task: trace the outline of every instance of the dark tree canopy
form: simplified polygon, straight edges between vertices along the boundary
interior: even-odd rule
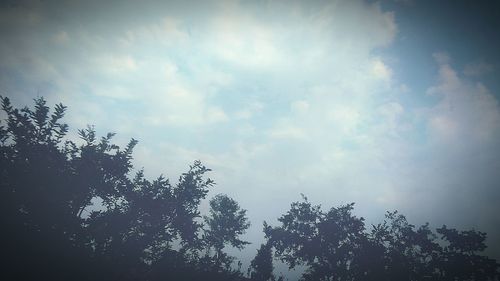
[[[427,224],[417,227],[407,222],[404,216],[396,212],[388,212],[382,223],[366,227],[364,219],[353,214],[354,203],[324,210],[305,199],[291,204],[291,209],[278,219],[280,225],[273,227],[264,223],[265,242],[258,250],[248,269],[248,278],[244,277],[239,263],[225,252],[226,247],[243,248],[249,243],[241,238],[250,225],[246,212],[233,198],[218,194],[209,201],[210,208],[207,214],[201,214],[199,206],[215,183],[205,175],[211,170],[196,160],[175,184],[163,176],[148,180],[141,169],[133,174],[132,154],[137,141],[133,139],[122,149],[112,142],[113,133],[99,138],[92,126],[78,131],[80,142],[67,139],[68,126],[62,122],[66,107],[58,103],[51,111],[43,98],[36,98],[34,107],[14,108],[8,98],[1,98],[2,108],[7,115],[0,125],[0,216],[3,228],[0,232],[2,269],[0,273],[1,280],[225,280],[284,280],[274,275],[273,256],[293,268],[300,265],[306,268],[302,280],[382,280],[389,281],[412,280],[500,280],[499,263],[484,255],[486,233],[474,230],[461,231],[444,226],[433,231]]]
[[[232,262],[233,258],[224,253],[223,250],[227,244],[238,249],[242,249],[246,245],[250,243],[242,240],[238,237],[243,234],[248,227],[249,229],[250,225],[246,216],[246,210],[241,208],[237,202],[231,198],[223,194],[219,194],[210,200],[210,208],[209,215],[204,217],[206,228],[204,232],[204,239],[206,242],[208,250],[214,249],[215,253],[212,258],[216,268],[224,267],[228,269]]]
[[[275,280],[273,273],[274,266],[273,265],[273,260],[272,247],[270,243],[265,243],[258,249],[255,258],[251,262],[249,270],[249,274],[252,280],[263,281]]]
[[[210,170],[197,161],[181,176],[175,185],[162,176],[152,181],[145,178],[142,170],[131,176],[132,166],[132,153],[137,141],[133,139],[123,149],[112,143],[113,133],[98,138],[92,126],[78,132],[83,144],[64,139],[69,127],[61,121],[66,109],[62,104],[56,105],[52,113],[43,98],[36,99],[34,108],[15,109],[8,98],[2,98],[2,106],[7,118],[0,128],[0,201],[0,214],[4,227],[0,234],[5,246],[2,252],[2,259],[7,270],[2,273],[14,276],[12,280],[41,279],[92,280],[134,280],[157,279],[152,270],[169,259],[170,272],[177,272],[176,279],[188,279],[196,273],[183,274],[179,268],[190,267],[200,271],[210,270],[195,266],[202,260],[200,254],[212,241],[203,241],[202,232],[203,226],[199,205],[215,182],[205,176]],[[223,241],[241,248],[245,243],[236,238],[242,229],[220,229],[224,231]],[[217,273],[213,279],[240,280],[233,274],[221,275]],[[246,228],[248,224],[244,211],[237,211],[237,218]],[[101,208],[91,208],[95,200],[103,202]],[[175,259],[177,268],[172,268]],[[215,200],[226,197],[218,196]]]
[[[364,274],[359,271],[357,258],[361,253],[360,245],[364,243],[364,226],[363,219],[351,215],[353,204],[342,206],[338,208],[332,208],[327,212],[323,212],[319,206],[314,206],[304,197],[304,201],[292,203],[291,208],[285,215],[278,219],[282,226],[273,228],[265,224],[264,233],[274,247],[279,258],[293,268],[297,265],[304,265],[308,267],[303,279],[310,280],[347,280],[357,280],[359,274]]]
[[[292,203],[290,210],[279,219],[281,226],[273,227],[266,224],[264,231],[268,240],[275,249],[277,257],[292,268],[299,264],[307,267],[302,280],[450,280],[498,280],[500,276],[498,262],[480,254],[486,247],[484,243],[487,234],[475,230],[459,231],[444,226],[433,232],[427,223],[417,228],[407,222],[406,218],[396,212],[388,212],[383,223],[373,226],[368,232],[363,219],[352,215],[353,203],[324,211],[318,206],[312,205],[305,197],[302,202]]]

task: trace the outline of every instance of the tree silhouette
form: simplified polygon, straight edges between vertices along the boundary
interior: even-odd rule
[[[496,261],[487,257],[478,254],[486,249],[485,241],[486,237],[486,233],[471,230],[465,231],[458,231],[455,229],[450,229],[445,226],[436,229],[446,243],[442,250],[440,257],[438,261],[440,266],[436,276],[441,280],[493,280],[500,276],[498,272],[499,265]]]
[[[302,280],[499,280],[499,264],[494,260],[478,254],[486,248],[484,242],[486,234],[475,230],[459,231],[444,226],[436,230],[441,236],[440,241],[430,229],[428,223],[416,229],[414,225],[409,224],[404,216],[394,212],[388,212],[383,223],[373,226],[370,232],[366,230],[363,219],[352,215],[353,204],[344,205],[325,212],[318,206],[314,206],[304,197],[303,201],[292,203],[290,210],[278,219],[280,226],[272,227],[266,224],[264,230],[266,237],[274,248],[278,258],[293,268],[298,265],[306,266],[305,272],[302,276]]]
[[[314,206],[303,196],[304,201],[292,203],[290,210],[277,220],[283,225],[273,228],[265,224],[265,234],[274,247],[278,257],[292,268],[298,265],[304,265],[308,267],[302,278],[306,280],[356,280],[360,272],[356,257],[360,254],[360,246],[364,236],[364,226],[363,219],[352,215],[353,204],[342,206],[338,208],[332,208],[326,213],[321,210],[320,206]]]
[[[1,280],[208,280],[231,281],[246,280],[240,270],[233,267],[235,258],[223,251],[228,245],[242,250],[249,243],[240,238],[250,226],[246,213],[236,201],[221,193],[211,199],[209,213],[202,217],[199,206],[215,183],[205,176],[210,170],[196,160],[175,184],[162,176],[150,181],[141,170],[132,175],[132,154],[137,141],[132,138],[123,149],[112,143],[113,133],[99,138],[92,126],[78,131],[80,142],[65,139],[69,128],[61,121],[67,108],[60,103],[51,110],[43,98],[36,98],[34,108],[14,109],[9,99],[1,97],[2,107],[7,116],[0,125],[0,218],[3,226],[0,232],[2,269],[0,275]],[[499,265],[496,260],[484,256],[486,233],[474,230],[461,231],[444,226],[432,231],[428,224],[417,227],[407,222],[406,217],[396,212],[387,212],[384,221],[367,229],[363,218],[353,216],[354,203],[324,210],[318,205],[312,205],[304,195],[302,201],[292,203],[290,209],[278,219],[280,225],[273,227],[264,222],[265,244],[261,245],[248,270],[252,281],[277,280],[273,273],[273,255],[293,268],[299,265],[306,267],[302,280],[437,280],[500,280]]]
[[[203,225],[198,207],[215,182],[205,176],[210,170],[197,161],[181,176],[175,185],[162,176],[152,181],[145,178],[142,170],[131,176],[133,147],[138,143],[133,138],[123,149],[112,143],[113,133],[98,138],[92,126],[78,131],[82,143],[77,145],[73,140],[64,140],[69,127],[61,121],[67,108],[60,104],[56,105],[52,113],[43,98],[37,98],[33,109],[27,108],[15,109],[8,98],[1,98],[3,109],[7,116],[5,125],[0,126],[0,214],[4,228],[0,233],[3,244],[2,257],[6,270],[0,274],[8,275],[11,280],[51,279],[78,280],[157,280],[156,269],[167,261],[177,261],[169,264],[169,271],[184,275],[170,275],[175,279],[186,279],[189,274],[174,267],[207,271],[199,266],[201,258],[196,254],[205,247],[201,231]],[[246,229],[248,224],[244,211],[237,209],[234,218],[240,221]],[[222,280],[238,280],[232,273],[222,272],[213,277]],[[243,229],[227,229],[224,234],[224,239],[238,236]],[[245,243],[237,239],[223,240],[241,248]],[[101,201],[99,208],[91,208],[94,201]],[[213,221],[213,227],[221,222]]]
[[[274,265],[273,267],[273,262],[272,247],[270,243],[265,243],[260,246],[255,257],[251,262],[249,270],[249,274],[252,280],[260,281],[264,281],[275,280],[273,273]]]
[[[229,269],[234,258],[222,252],[226,245],[229,245],[238,249],[242,249],[246,245],[250,243],[242,240],[238,237],[245,233],[246,229],[248,229],[250,225],[246,216],[246,210],[240,208],[239,204],[233,199],[224,194],[219,194],[210,200],[210,208],[209,215],[204,217],[206,225],[204,236],[204,240],[207,246],[207,250],[214,249],[214,255],[212,258],[217,269],[224,268]]]

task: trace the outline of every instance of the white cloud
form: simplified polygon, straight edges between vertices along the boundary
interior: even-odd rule
[[[398,179],[404,183],[396,192],[398,209],[406,210],[422,221],[431,219],[431,224],[439,225],[445,223],[455,227],[478,228],[489,233],[490,237],[497,237],[500,233],[496,226],[498,222],[497,216],[492,214],[492,209],[499,211],[497,201],[500,196],[497,187],[500,177],[498,176],[500,127],[500,108],[494,95],[482,84],[459,75],[450,63],[450,59],[437,58],[439,70],[436,84],[427,90],[437,100],[435,104],[416,111],[416,116],[423,117],[427,131],[423,139],[418,138],[407,150],[409,156],[406,161],[394,161],[405,169],[397,169],[408,180]],[[500,244],[490,240],[491,246],[498,252]],[[420,208],[425,201],[425,209]],[[415,125],[419,125],[418,120]]]
[[[136,61],[132,56],[128,55],[105,55],[100,57],[96,57],[94,60],[95,68],[100,70],[109,75],[119,75],[128,72],[134,71],[138,69]]]
[[[244,67],[259,67],[263,69],[270,66],[287,61],[275,42],[276,35],[270,29],[263,25],[251,20],[247,21],[238,14],[237,18],[233,18],[225,16],[216,19],[212,30],[214,31],[209,39],[207,44],[210,49],[214,51],[215,55],[225,61]]]
[[[270,132],[270,136],[273,138],[295,139],[305,139],[306,135],[303,129],[292,125],[282,125],[284,126],[279,126],[271,131]]]
[[[216,107],[212,107],[207,110],[207,114],[206,117],[207,121],[211,123],[215,122],[219,122],[228,121],[228,117],[222,109]]]
[[[430,125],[433,132],[439,139],[445,140],[449,142],[453,142],[459,137],[458,132],[458,128],[459,124],[456,123],[453,119],[441,115],[430,117]]]
[[[373,60],[372,70],[374,75],[378,78],[388,82],[391,80],[392,74],[392,70],[379,58],[377,58]]]
[[[337,106],[327,112],[327,116],[328,120],[334,121],[336,131],[341,133],[348,134],[352,134],[358,125],[361,120],[361,115],[360,111],[354,107],[346,106]]]
[[[229,120],[227,116],[223,110],[217,107],[212,106],[208,106],[204,95],[196,90],[188,88],[183,85],[178,85],[172,84],[171,86],[167,86],[162,96],[154,95],[152,100],[146,102],[147,106],[150,110],[147,114],[147,119],[157,126],[172,126],[176,127],[191,126],[199,126],[204,124],[220,122]]]
[[[307,113],[310,107],[310,105],[307,101],[303,100],[298,100],[293,102],[292,101],[291,108],[292,112],[299,114],[303,114]]]
[[[377,112],[381,115],[384,121],[379,125],[379,129],[381,130],[383,134],[387,134],[389,136],[395,136],[397,137],[400,133],[409,129],[409,125],[407,123],[403,123],[400,119],[404,116],[405,110],[401,104],[397,102],[391,102],[384,104],[377,108]]]
[[[157,20],[157,22],[150,24],[134,26],[130,29],[124,31],[124,36],[119,39],[121,43],[125,44],[126,46],[143,45],[146,43],[153,42],[159,46],[166,47],[185,44],[189,39],[189,33],[182,28],[182,23],[178,18],[171,16],[167,16]]]
[[[495,135],[499,132],[500,126],[500,111],[498,102],[485,86],[480,83],[475,83],[461,79],[456,72],[448,63],[438,60],[440,65],[439,76],[439,84],[429,89],[427,93],[441,97],[441,101],[431,110],[429,117],[432,137],[437,140],[456,144],[473,142],[475,144],[479,144],[484,141],[492,141]]]
[[[251,102],[243,108],[237,111],[235,114],[236,119],[249,119],[256,115],[256,114],[260,114],[264,108],[264,104],[260,102]]]

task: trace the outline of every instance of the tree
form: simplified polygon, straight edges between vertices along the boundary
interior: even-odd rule
[[[430,229],[428,224],[425,224],[416,229],[414,225],[408,223],[406,217],[395,211],[393,212],[387,212],[383,222],[373,226],[369,238],[372,244],[379,249],[378,257],[384,266],[382,271],[376,271],[378,278],[383,278],[389,280],[419,280],[423,278],[427,280],[434,278],[436,265],[436,260],[440,253],[441,248],[436,240],[436,236]]]
[[[223,250],[227,244],[238,249],[242,249],[246,245],[250,243],[242,240],[239,237],[249,228],[250,224],[246,215],[246,210],[240,208],[239,204],[234,200],[226,195],[219,194],[210,200],[210,208],[209,215],[204,217],[206,225],[204,236],[204,240],[207,246],[207,250],[214,249],[215,253],[213,257],[216,269],[229,268],[233,260],[233,258],[224,253]]]
[[[486,237],[486,233],[473,230],[464,231],[460,231],[443,226],[437,229],[438,234],[440,234],[442,239],[446,244],[442,249],[438,261],[440,266],[438,272],[439,280],[497,280],[500,276],[498,271],[499,265],[495,260],[478,254],[486,249],[485,241]]]
[[[459,231],[445,227],[438,228],[434,234],[427,223],[417,228],[407,222],[406,217],[395,212],[387,212],[385,221],[372,227],[371,231],[366,231],[363,219],[352,215],[353,204],[332,208],[326,213],[319,206],[314,206],[304,197],[303,202],[293,202],[289,211],[277,220],[282,224],[274,228],[266,224],[264,231],[270,244],[274,247],[276,256],[292,268],[298,265],[306,265],[306,272],[301,276],[303,280],[426,280],[498,280],[500,276],[500,265],[494,260],[478,254],[486,248],[484,242],[487,234],[475,230]],[[437,233],[442,236],[439,241]]]
[[[43,97],[36,99],[34,109],[26,107],[19,110],[13,107],[8,98],[1,98],[3,111],[7,114],[6,127],[1,128],[0,191],[1,208],[0,215],[5,226],[1,234],[1,239],[6,245],[2,252],[5,268],[19,279],[30,279],[35,276],[42,276],[54,278],[68,278],[75,273],[85,276],[90,273],[84,271],[87,265],[93,264],[91,250],[87,246],[87,237],[81,212],[89,204],[96,185],[92,181],[97,176],[79,178],[84,171],[75,166],[77,154],[81,156],[87,152],[83,149],[78,149],[74,143],[62,141],[68,130],[68,126],[59,120],[63,118],[66,108],[60,104],[56,105],[52,115]],[[101,165],[95,165],[108,179],[116,174]],[[116,160],[114,167],[127,166],[127,162]],[[121,150],[115,156],[124,155]]]
[[[386,266],[382,276],[388,280],[420,280],[424,278],[428,280],[497,280],[500,275],[498,271],[499,265],[494,260],[478,254],[486,249],[484,242],[486,234],[475,230],[459,231],[455,229],[450,229],[445,226],[436,229],[436,234],[429,228],[429,224],[425,224],[416,229],[414,225],[409,224],[404,216],[395,212],[387,212],[385,222],[374,227],[370,236],[371,240],[384,250],[381,256]],[[438,234],[441,236],[439,240]]]
[[[273,273],[274,266],[273,265],[272,247],[270,243],[265,243],[260,246],[255,257],[251,262],[249,270],[249,274],[252,280],[260,281],[264,281],[275,280]]]
[[[123,149],[112,143],[113,133],[98,138],[93,126],[79,131],[81,145],[65,138],[69,126],[61,122],[67,108],[60,103],[51,111],[43,98],[36,98],[34,108],[15,109],[8,98],[0,98],[7,117],[0,125],[0,218],[4,227],[0,232],[2,267],[0,278],[8,280],[165,280],[245,280],[240,271],[231,269],[234,258],[224,252],[226,245],[241,249],[249,243],[239,238],[250,226],[246,213],[235,200],[220,194],[211,199],[209,213],[203,217],[198,208],[214,183],[205,173],[211,171],[196,160],[175,184],[162,176],[152,180],[146,179],[142,170],[132,175],[132,153],[137,141],[132,139]],[[409,223],[404,216],[396,212],[388,212],[383,222],[366,229],[364,219],[353,215],[353,203],[325,210],[312,204],[304,196],[302,201],[292,203],[290,210],[278,219],[280,226],[273,227],[263,223],[267,242],[261,246],[250,265],[252,280],[273,280],[273,254],[292,268],[298,265],[306,266],[302,280],[500,280],[499,263],[481,254],[486,248],[486,233],[474,230],[461,231],[444,226],[433,232],[427,223],[417,228]],[[100,208],[90,208],[95,200],[101,200]]]
[[[356,257],[359,251],[360,242],[365,239],[363,218],[358,218],[352,215],[353,203],[337,208],[332,208],[327,212],[323,212],[320,206],[313,206],[304,195],[302,202],[293,202],[289,211],[278,219],[282,226],[272,228],[265,223],[265,233],[266,237],[276,250],[276,255],[292,269],[297,265],[306,265],[307,269],[303,276],[303,280],[355,280],[357,271]]]
[[[37,98],[33,109],[26,107],[19,109],[13,107],[9,99],[1,97],[2,107],[8,117],[0,127],[0,217],[4,226],[0,234],[0,239],[5,244],[1,253],[5,271],[0,274],[14,275],[14,280],[46,279],[85,280],[144,280],[146,275],[148,279],[156,280],[155,269],[166,261],[176,260],[176,267],[191,269],[180,271],[170,266],[169,271],[179,273],[172,278],[181,280],[197,269],[201,259],[196,254],[203,246],[199,206],[215,183],[205,175],[210,170],[197,161],[173,185],[163,175],[152,181],[145,178],[142,170],[131,176],[132,166],[132,153],[137,141],[133,139],[123,149],[112,143],[113,132],[99,139],[92,125],[78,132],[83,144],[77,145],[73,140],[64,140],[69,127],[61,121],[67,108],[61,104],[56,105],[52,113],[43,98]],[[236,208],[235,218],[244,227],[248,227],[245,212]],[[225,230],[224,239],[240,236],[242,229]],[[238,280],[225,271],[215,277],[221,280]],[[242,247],[245,242],[232,238],[232,244]],[[102,202],[100,208],[90,208],[95,200]]]

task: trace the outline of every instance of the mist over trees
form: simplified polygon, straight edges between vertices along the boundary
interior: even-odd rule
[[[289,210],[278,219],[279,226],[264,225],[265,242],[260,246],[247,271],[241,268],[241,263],[224,251],[228,247],[242,249],[250,243],[241,238],[250,225],[246,211],[234,199],[222,194],[207,199],[208,192],[216,183],[206,175],[211,170],[197,160],[173,183],[162,175],[153,180],[146,179],[142,170],[132,174],[133,150],[137,143],[133,138],[123,149],[112,142],[113,133],[98,137],[93,127],[78,130],[81,143],[66,139],[69,127],[62,122],[66,109],[61,103],[50,109],[43,98],[36,98],[34,107],[14,108],[5,96],[1,106],[7,117],[0,124],[0,207],[2,252],[1,280],[284,280],[273,273],[274,261],[279,260],[291,267],[304,266],[303,280],[499,280],[499,263],[481,254],[485,249],[486,233],[474,230],[461,231],[444,226],[433,231],[428,224],[417,227],[407,222],[404,216],[396,212],[388,212],[383,222],[367,227],[363,218],[352,215],[353,203],[325,210],[309,202],[305,196],[302,201],[292,203]],[[210,210],[205,214],[200,213],[200,203],[209,199]],[[92,205],[97,201],[101,202],[99,208]]]

